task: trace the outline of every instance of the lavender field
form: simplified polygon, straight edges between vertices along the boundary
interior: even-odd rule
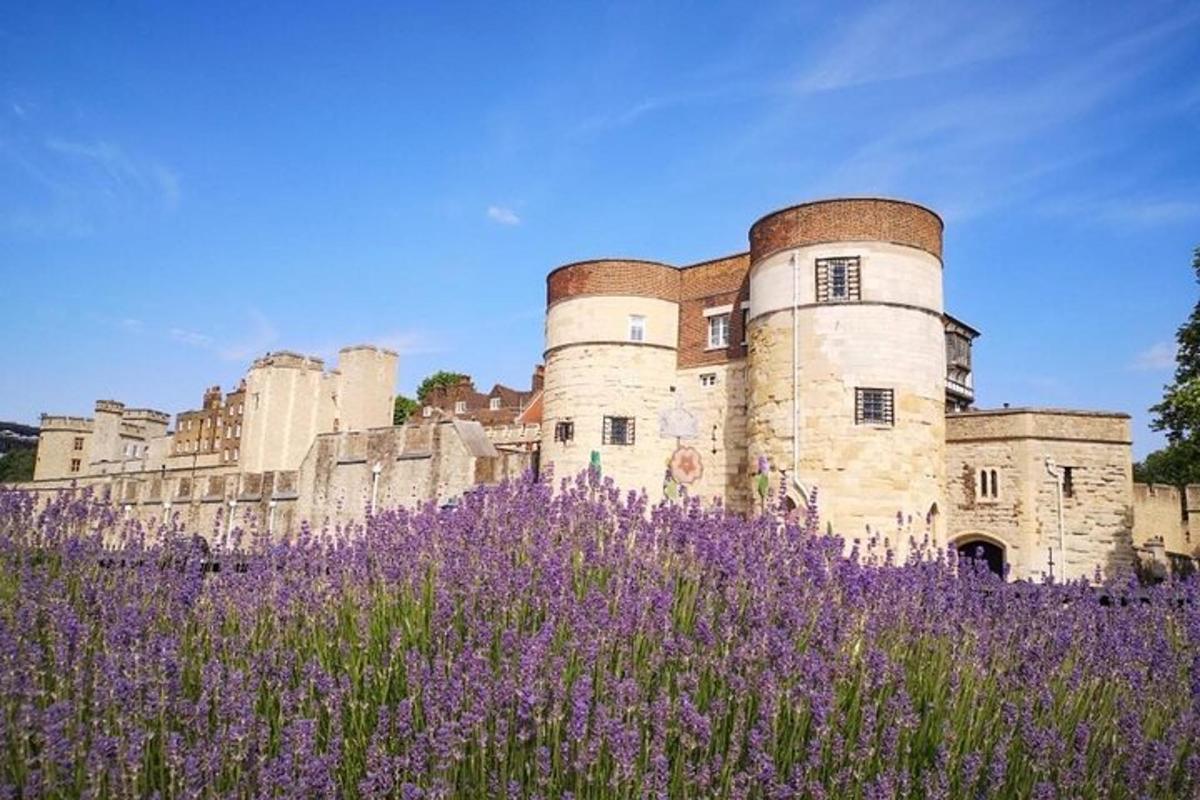
[[[1159,585],[1133,604],[1102,606],[1089,587],[1008,585],[942,556],[900,566],[865,566],[842,557],[842,541],[817,535],[818,520],[789,526],[770,513],[748,521],[690,506],[653,508],[580,478],[563,494],[535,482],[517,482],[471,496],[455,509],[379,513],[361,531],[307,535],[293,545],[260,546],[246,530],[239,553],[220,545],[207,555],[183,531],[152,547],[100,505],[63,499],[39,514],[22,494],[0,492],[0,797],[80,797],[963,798],[1175,798],[1196,796],[1200,776],[1200,592],[1194,583]]]

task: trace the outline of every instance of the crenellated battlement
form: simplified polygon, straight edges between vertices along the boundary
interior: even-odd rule
[[[291,351],[280,351],[269,353],[255,360],[251,366],[251,371],[273,367],[324,371],[324,360],[315,356],[310,356]]]
[[[62,415],[56,415],[42,414],[40,420],[40,426],[41,432],[58,431],[91,432],[95,421],[91,418]]]

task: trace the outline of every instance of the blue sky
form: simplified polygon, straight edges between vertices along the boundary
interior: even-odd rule
[[[471,372],[479,384],[523,385],[541,353],[545,274],[558,263],[604,255],[629,255],[685,263],[743,250],[749,223],[778,206],[830,195],[883,194],[926,202],[946,218],[946,307],[984,332],[975,349],[979,402],[1113,409],[1134,413],[1137,454],[1158,444],[1145,412],[1171,374],[1173,332],[1198,298],[1189,259],[1200,238],[1200,3],[904,3],[875,3],[385,4],[11,3],[0,17],[0,335],[6,347],[0,378],[0,419],[34,422],[41,411],[87,414],[97,396],[176,411],[195,406],[206,384],[233,384],[256,354],[286,348],[332,356],[339,345],[373,340],[401,349],[400,387],[406,391],[438,367]]]

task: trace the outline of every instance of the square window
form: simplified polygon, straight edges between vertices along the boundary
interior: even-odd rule
[[[861,299],[860,284],[860,259],[856,257],[816,259],[816,293],[818,302],[837,302],[856,301]]]
[[[568,442],[573,440],[574,436],[574,425],[572,420],[565,420],[556,422],[554,432],[554,441],[559,442]]]
[[[717,349],[729,347],[729,338],[730,314],[718,314],[708,317],[708,349]]]
[[[700,382],[702,387],[712,387],[717,385],[717,373],[704,373],[700,375]]]
[[[646,332],[645,321],[645,316],[641,315],[629,315],[629,340],[635,342],[641,342],[645,341]]]
[[[894,425],[894,399],[893,390],[878,388],[855,388],[855,424],[882,425]]]
[[[617,445],[626,446],[633,445],[635,441],[635,419],[631,417],[623,417],[605,416],[603,420],[602,443],[608,445]]]

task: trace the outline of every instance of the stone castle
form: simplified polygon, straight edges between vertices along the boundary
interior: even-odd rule
[[[446,502],[475,486],[540,467],[560,478],[596,465],[620,486],[670,498],[688,494],[748,514],[783,485],[790,506],[817,501],[824,525],[850,538],[886,537],[902,556],[909,536],[930,532],[936,544],[979,554],[1014,578],[1089,577],[1127,567],[1139,555],[1180,571],[1194,565],[1190,510],[1200,507],[1200,491],[1132,484],[1130,418],[1121,413],[1027,408],[975,409],[971,347],[979,332],[945,312],[941,218],[912,202],[869,198],[815,201],[772,212],[750,226],[748,251],[682,266],[632,259],[600,259],[559,266],[547,278],[545,363],[527,394],[498,386],[485,396],[469,384],[447,388],[407,426],[390,425],[397,354],[374,347],[344,348],[334,371],[315,358],[276,352],[254,362],[242,383],[227,395],[210,388],[200,409],[179,414],[173,433],[166,414],[101,400],[92,419],[44,416],[33,490],[95,483],[130,514],[148,518],[176,513],[200,532],[228,527],[237,515],[273,533],[293,532],[301,521],[344,523],[381,504]]]

